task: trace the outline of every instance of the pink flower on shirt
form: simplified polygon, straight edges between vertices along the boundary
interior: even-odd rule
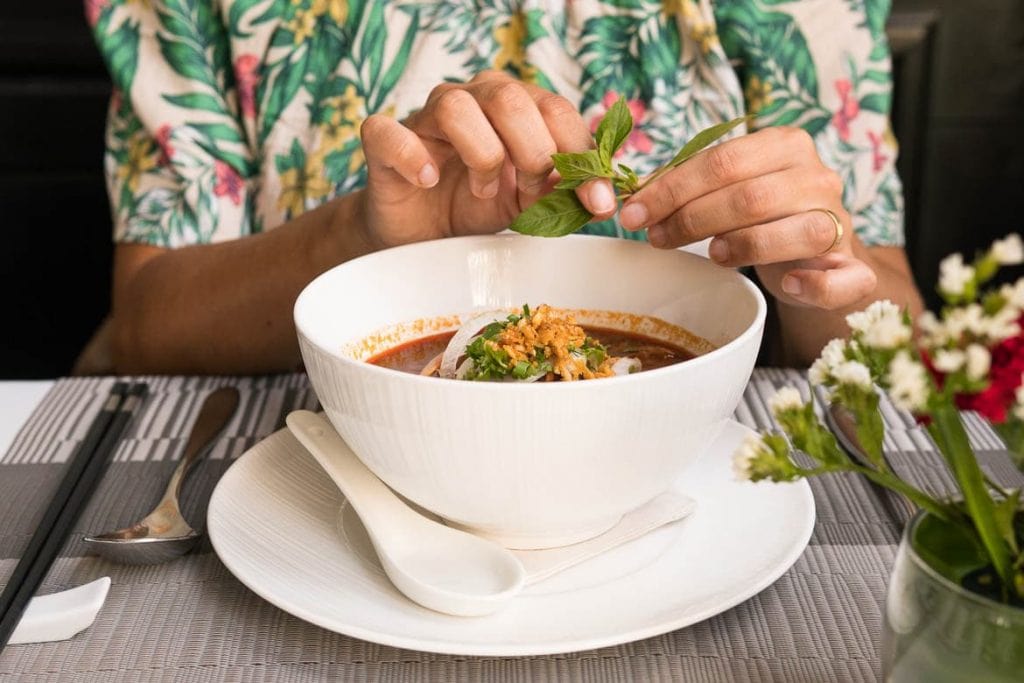
[[[841,99],[841,103],[840,107],[834,114],[832,118],[832,124],[837,130],[842,141],[848,141],[850,137],[850,122],[860,113],[860,107],[859,103],[855,97],[851,97],[852,93],[852,85],[850,81],[846,79],[840,79],[835,82],[835,87]]]
[[[634,126],[623,146],[616,152],[615,157],[619,156],[628,149],[641,153],[649,153],[653,147],[651,139],[638,126],[643,120],[646,114],[646,107],[642,101],[634,99],[626,101],[634,122]],[[619,94],[613,91],[608,91],[601,101],[606,112],[619,98]],[[592,118],[591,123],[591,131],[596,132],[603,114]]]
[[[255,89],[259,81],[259,59],[253,54],[243,54],[236,59],[234,68],[238,93],[239,105],[243,116],[250,117],[255,116]]]
[[[236,206],[240,204],[241,200],[241,193],[243,189],[243,181],[233,167],[221,161],[217,160],[215,163],[215,170],[216,182],[214,188],[214,194],[217,196],[228,196]]]
[[[170,142],[171,130],[171,126],[165,123],[156,130],[154,137],[161,150],[160,165],[168,165],[173,157],[175,152],[174,146]]]
[[[109,6],[109,0],[85,0],[84,3],[85,16],[90,27],[95,27],[99,20],[102,11]]]
[[[882,147],[883,139],[882,135],[873,131],[868,131],[867,134],[872,147],[873,169],[876,173],[884,167],[885,162],[888,161],[888,156],[882,153]]]

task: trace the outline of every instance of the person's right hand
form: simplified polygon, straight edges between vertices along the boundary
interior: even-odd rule
[[[534,85],[523,83],[500,71],[481,72],[468,83],[437,85],[424,106],[403,123],[382,115],[370,115],[362,125],[361,136],[368,167],[368,182],[360,197],[362,218],[370,239],[378,248],[448,236],[496,232],[508,226],[517,215],[553,187],[551,153],[582,151],[593,147],[593,135],[570,101]],[[609,181],[593,181],[578,188],[577,195],[597,220],[610,217],[618,207]]]

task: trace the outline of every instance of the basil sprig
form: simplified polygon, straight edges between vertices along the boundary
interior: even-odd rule
[[[593,217],[576,196],[575,189],[587,181],[600,178],[611,180],[618,200],[624,200],[673,168],[681,164],[742,123],[749,121],[752,117],[748,115],[712,126],[698,133],[681,148],[671,161],[656,170],[642,183],[634,170],[625,164],[613,165],[612,159],[632,131],[633,120],[625,99],[621,97],[604,115],[595,133],[595,148],[582,152],[552,154],[554,165],[561,178],[555,189],[526,209],[509,225],[512,230],[528,235],[546,237],[559,237],[576,232],[588,223]]]

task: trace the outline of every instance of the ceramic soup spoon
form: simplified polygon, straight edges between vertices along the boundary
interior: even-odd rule
[[[416,603],[439,612],[462,616],[479,616],[495,612],[521,591],[525,581],[525,570],[517,558],[508,550],[492,542],[430,520],[410,508],[363,464],[324,417],[308,411],[291,412],[287,419],[288,428],[313,456],[343,493],[363,523],[388,577],[399,590]]]

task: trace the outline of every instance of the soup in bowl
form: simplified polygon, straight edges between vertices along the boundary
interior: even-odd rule
[[[396,492],[453,524],[513,548],[545,548],[582,541],[606,531],[624,515],[672,486],[722,429],[738,403],[756,360],[767,309],[760,291],[742,275],[686,252],[656,250],[645,244],[612,238],[574,236],[553,240],[510,235],[446,239],[398,247],[347,262],[321,275],[306,287],[295,304],[295,323],[307,372],[328,419],[368,467]],[[568,340],[542,327],[566,324]]]

